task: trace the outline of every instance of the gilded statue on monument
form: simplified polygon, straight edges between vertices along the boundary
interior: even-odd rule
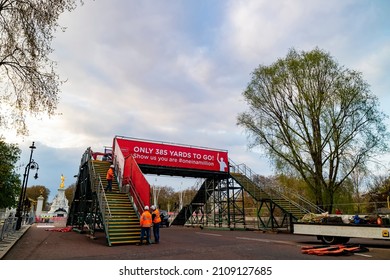
[[[61,189],[65,187],[64,186],[65,178],[63,174],[61,176],[61,180],[60,187]]]

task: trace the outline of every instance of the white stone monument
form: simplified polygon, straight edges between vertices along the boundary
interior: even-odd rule
[[[38,217],[41,216],[43,208],[43,204],[44,198],[42,195],[42,193],[37,199],[37,206],[35,215]]]
[[[50,211],[48,213],[49,215],[56,216],[67,217],[68,212],[69,210],[68,201],[65,195],[65,191],[64,186],[65,177],[61,174],[61,182],[60,187],[56,196],[55,196],[53,201],[51,207]]]

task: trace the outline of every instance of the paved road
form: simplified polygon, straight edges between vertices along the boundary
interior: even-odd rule
[[[300,247],[310,245],[321,245],[315,237],[286,234],[265,233],[257,231],[239,231],[217,230],[181,227],[161,228],[161,243],[148,246],[123,245],[110,247],[106,245],[104,234],[100,232],[96,233],[95,239],[91,239],[88,235],[75,232],[62,232],[52,231],[48,228],[38,224],[34,224],[26,232],[4,256],[3,260],[133,260],[149,259],[154,260],[275,260],[340,260],[390,260],[390,242],[378,240],[351,239],[351,243],[357,243],[368,248],[368,252],[344,256],[321,256],[302,254]]]

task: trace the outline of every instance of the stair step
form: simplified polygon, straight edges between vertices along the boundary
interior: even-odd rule
[[[237,173],[230,173],[233,178],[255,199],[259,201],[264,200],[269,200],[277,205],[284,211],[290,213],[295,217],[302,216],[303,213],[300,208],[299,208],[294,205],[288,200],[280,196],[277,197],[274,195],[271,196],[263,190],[258,186],[251,180],[243,174]]]
[[[111,228],[112,227],[123,227],[125,226],[138,227],[140,226],[139,222],[133,221],[135,222],[117,222],[109,221],[111,222],[107,225]]]
[[[129,231],[134,232],[140,232],[140,228],[139,226],[136,226],[132,227],[118,227],[112,228],[114,227],[109,227],[109,231],[110,233],[114,233],[131,232]]]
[[[133,209],[129,207],[123,207],[111,206],[110,209],[111,214],[113,212],[121,212],[125,214],[135,214],[135,211],[131,210]]]
[[[130,244],[139,242],[140,232],[140,228],[138,215],[133,206],[129,198],[128,194],[119,192],[119,188],[117,183],[114,179],[112,186],[112,192],[105,192],[105,196],[107,200],[109,211],[106,211],[106,218],[109,212],[111,215],[108,220],[107,239],[109,240],[109,244]],[[111,163],[100,161],[93,161],[95,172],[101,177],[103,186],[107,185],[107,180],[105,179],[106,173]]]
[[[111,243],[112,245],[125,244],[135,244],[139,242],[139,237],[138,239],[134,240],[136,239],[132,240],[122,240],[117,242],[113,241]]]
[[[110,238],[111,240],[114,236],[117,239],[122,238],[126,238],[124,239],[131,237],[138,236],[140,235],[140,231],[136,231],[130,232],[132,231],[127,231],[123,230],[125,231],[111,232],[110,233]]]
[[[126,234],[128,235],[115,236],[111,236],[110,240],[112,241],[127,240],[135,240],[140,238],[140,233],[138,233],[136,234],[130,235]]]
[[[136,216],[134,215],[136,214],[131,215],[131,213],[112,213],[111,211],[111,216],[110,220],[116,220],[121,219],[121,220],[125,219],[127,220],[132,219],[130,218],[137,219],[139,221],[138,217]]]

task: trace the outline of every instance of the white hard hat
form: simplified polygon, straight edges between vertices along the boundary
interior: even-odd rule
[[[114,168],[114,165],[110,165],[110,168]]]
[[[152,210],[155,210],[156,208],[153,204],[151,207]]]
[[[149,207],[146,205],[144,208],[144,210],[149,210]]]

